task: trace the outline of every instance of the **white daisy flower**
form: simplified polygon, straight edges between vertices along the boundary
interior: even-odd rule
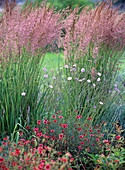
[[[101,76],[101,73],[98,72],[97,74],[100,76]]]
[[[90,83],[92,81],[88,79],[87,82]]]
[[[73,77],[68,77],[68,80],[71,80],[72,78]]]
[[[24,92],[20,94],[23,96],[25,96],[27,94]]]
[[[102,105],[104,104],[102,102],[98,102]]]
[[[100,81],[102,79],[98,78],[97,81]]]
[[[85,72],[85,69],[83,68],[82,67],[81,72]]]
[[[60,67],[60,69],[63,69],[63,67]]]
[[[74,64],[73,67],[76,67],[76,64]]]
[[[84,78],[82,79],[80,79],[79,82],[83,81],[84,80],[86,79]]]
[[[48,86],[51,88],[53,88],[53,86],[51,85]]]

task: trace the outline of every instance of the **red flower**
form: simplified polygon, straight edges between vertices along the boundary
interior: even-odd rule
[[[71,158],[70,161],[71,162],[75,159],[73,158]]]
[[[0,162],[1,164],[4,160],[4,158],[0,158]]]
[[[97,137],[96,141],[100,141],[99,137],[98,139]]]
[[[82,140],[81,144],[84,145],[84,142]]]
[[[54,130],[51,130],[51,132],[54,132]]]
[[[63,128],[66,128],[68,125],[67,124],[63,124]]]
[[[50,120],[48,123],[51,124]]]
[[[120,139],[122,137],[118,136],[117,135],[116,139]]]
[[[7,137],[5,138],[2,139],[5,140],[10,139]]]
[[[80,146],[77,147],[80,149],[82,149],[82,147]]]
[[[114,162],[119,162],[119,160],[114,160]]]
[[[71,137],[71,139],[74,139],[74,137]]]
[[[56,116],[54,115],[51,117],[56,118]]]
[[[67,162],[68,160],[64,158],[62,158],[63,163],[64,162]]]
[[[54,123],[57,123],[57,120],[53,120]]]
[[[87,118],[90,120],[92,120],[92,118],[90,117]]]
[[[63,134],[61,134],[60,133],[59,138],[62,138],[63,136]]]
[[[78,127],[78,131],[81,131],[83,129],[79,128]]]
[[[83,138],[82,134],[81,136],[80,134],[79,138]]]
[[[26,129],[29,129],[29,126],[26,126]]]

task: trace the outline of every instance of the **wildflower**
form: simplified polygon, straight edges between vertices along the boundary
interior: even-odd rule
[[[60,67],[60,69],[63,69],[63,67]]]
[[[83,68],[82,67],[81,72],[85,72],[85,69]]]
[[[9,139],[9,137],[8,137],[4,138],[2,139],[5,140]]]
[[[53,79],[56,79],[56,77],[53,77]]]
[[[120,139],[122,137],[118,136],[117,135],[116,139]]]
[[[26,129],[29,129],[29,126],[26,126]]]
[[[79,82],[81,82],[86,79],[84,77],[83,79],[79,79]]]
[[[77,115],[76,118],[78,118],[78,119],[82,117],[81,115]]]
[[[51,116],[54,118],[56,118],[56,115]]]
[[[68,125],[67,124],[63,124],[63,128],[66,128]]]
[[[74,137],[71,137],[71,139],[74,139]]]
[[[96,141],[100,141],[99,137],[98,139],[97,137]]]
[[[96,106],[92,107],[95,108],[96,108]]]
[[[68,68],[68,65],[65,65],[65,68]]]
[[[36,133],[39,129],[40,128],[36,128],[32,131],[36,131]]]
[[[79,138],[83,138],[82,134],[81,136],[80,134]]]
[[[98,72],[97,74],[100,76],[101,76],[101,73]]]
[[[73,158],[71,158],[70,161],[71,162],[75,159]]]
[[[85,142],[81,141],[81,144],[84,145],[84,143]]]
[[[97,85],[93,84],[94,87]]]
[[[23,133],[22,130],[19,134],[20,136],[24,134]]]
[[[119,160],[114,160],[114,162],[119,162]]]
[[[100,81],[102,79],[98,78],[97,81]]]
[[[47,78],[49,76],[45,74],[44,77]]]
[[[73,77],[68,77],[68,80],[71,80],[72,78]]]
[[[87,118],[90,120],[92,120],[92,118],[90,117]]]
[[[64,116],[59,116],[60,119],[64,118],[62,117]]]
[[[80,146],[77,147],[80,149],[82,149],[82,147]]]
[[[110,141],[106,140],[103,140],[103,143],[108,143]]]
[[[76,64],[74,64],[73,67],[76,67]]]
[[[83,130],[79,127],[78,130],[79,131]]]
[[[92,81],[88,79],[87,82],[90,83]]]
[[[23,96],[25,96],[27,94],[24,92],[20,94]]]
[[[115,87],[117,87],[117,84],[114,84]]]
[[[45,120],[42,122],[45,124],[47,124],[47,121]]]
[[[59,138],[62,138],[63,136],[63,134],[59,134]]]
[[[53,120],[54,123],[57,123],[57,120]]]
[[[116,88],[114,89],[117,90],[119,93],[120,91],[120,90]]]
[[[48,86],[51,88],[53,88],[53,86],[51,85]]]
[[[42,70],[47,71],[47,69],[45,68]]]
[[[41,120],[39,120],[36,122],[40,124],[41,122]]]
[[[77,80],[78,80],[78,78],[74,78]]]
[[[45,168],[46,170],[50,170],[51,169],[51,165],[47,164],[46,163]]]
[[[98,102],[102,105],[104,104],[102,102]]]
[[[55,130],[51,130],[52,134],[54,131]]]

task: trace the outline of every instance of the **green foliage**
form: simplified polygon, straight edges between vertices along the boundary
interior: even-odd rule
[[[78,0],[80,1],[76,0],[63,0],[65,1],[57,0],[47,0],[47,4],[51,3],[50,4],[51,7],[54,6],[54,8],[58,8],[55,10],[59,11],[57,10],[63,10],[63,9],[68,7],[66,6],[69,6],[71,10],[71,6],[73,5],[73,10],[79,3],[79,7],[84,6],[84,7],[86,6],[90,6],[91,4],[93,9],[95,7],[95,3],[93,1],[89,0],[90,1],[86,0]],[[34,8],[37,3],[37,0],[36,0],[32,3],[32,7]],[[38,5],[37,7],[39,8],[41,3],[44,1],[42,0],[38,0]],[[31,1],[29,0],[28,1],[27,6],[29,5]],[[23,10],[25,7],[25,3],[22,7]]]
[[[0,71],[0,76],[1,74],[0,81],[0,134],[4,134],[6,131],[9,136],[12,133],[17,122],[23,125],[24,125],[26,121],[31,122],[31,117],[34,117],[34,121],[43,109],[44,102],[44,98],[47,93],[47,88],[44,87],[41,98],[38,103],[39,92],[39,88],[41,81],[41,67],[42,61],[44,57],[40,61],[40,54],[34,57],[28,53],[27,53],[25,49],[24,48],[22,53],[19,57],[15,58],[10,56],[9,60],[9,64],[7,61],[5,65],[1,64]],[[26,93],[23,97],[22,93]],[[28,111],[29,106],[30,107],[30,111]]]

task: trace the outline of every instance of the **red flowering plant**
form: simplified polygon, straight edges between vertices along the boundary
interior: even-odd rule
[[[2,143],[0,147],[0,169],[4,169],[8,170],[15,169],[35,169],[33,170],[40,169],[47,169],[45,170],[60,169],[65,168],[65,167],[70,169],[71,162],[68,160],[70,160],[72,156],[69,152],[65,152],[65,154],[62,153],[55,150],[50,147],[46,146],[43,146],[44,140],[43,142],[38,144],[38,147],[36,147],[36,143],[37,143],[36,139],[34,138],[30,141],[31,140],[26,140],[22,138],[21,139],[20,138],[18,143],[16,143],[13,141],[10,142],[8,137],[4,138]],[[34,142],[32,147],[31,144],[32,142]]]
[[[92,154],[103,154],[109,151],[104,151],[108,148],[112,148],[113,145],[117,146],[118,144],[119,148],[122,144],[124,139],[119,135],[116,134],[118,133],[111,134],[116,137],[113,138],[110,133],[108,136],[108,130],[106,130],[106,127],[107,123],[103,121],[100,125],[94,126],[92,124],[92,118],[88,117],[86,121],[88,123],[84,124],[82,119],[82,115],[77,115],[77,111],[74,113],[76,113],[75,117],[70,117],[70,115],[66,121],[65,120],[62,115],[64,114],[60,113],[62,114],[56,114],[52,115],[51,119],[49,120],[46,119],[42,121],[38,119],[37,126],[34,130],[35,131],[34,136],[36,136],[37,143],[42,142],[43,139],[49,147],[52,143],[52,147],[57,150],[62,152],[68,149],[69,152],[74,155],[75,158],[76,153],[79,153],[79,156],[83,158],[85,162],[84,158],[86,157],[87,153]],[[121,140],[118,141],[119,137]],[[88,163],[87,160],[86,163]],[[117,139],[116,141],[114,140]]]

